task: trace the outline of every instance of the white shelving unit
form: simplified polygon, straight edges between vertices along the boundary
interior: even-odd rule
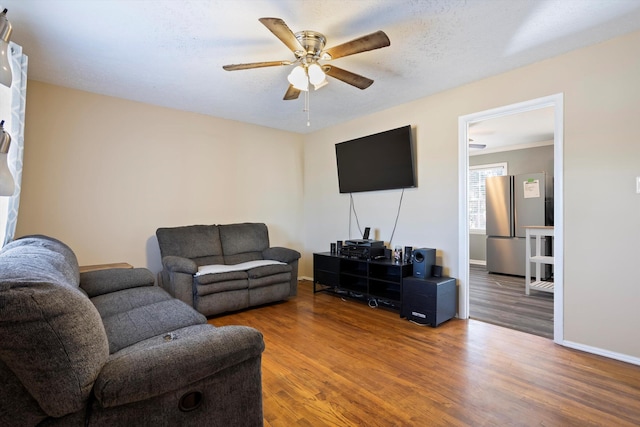
[[[554,260],[553,256],[548,256],[542,255],[542,237],[554,237],[554,226],[529,226],[525,227],[526,233],[526,240],[525,244],[526,248],[525,279],[525,294],[529,295],[531,289],[553,293],[554,291],[554,282],[546,281],[541,280],[541,268],[543,264],[554,264]],[[535,263],[535,281],[531,282],[531,263]],[[531,244],[530,239],[535,237],[535,254],[531,255]]]

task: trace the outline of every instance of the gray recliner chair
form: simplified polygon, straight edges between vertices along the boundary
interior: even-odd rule
[[[195,225],[157,229],[156,233],[162,259],[163,270],[158,274],[158,283],[173,296],[187,303],[206,316],[233,311],[286,299],[297,294],[297,280],[299,252],[288,248],[270,246],[267,226],[262,223],[240,223],[223,225]]]
[[[202,314],[155,286],[155,276],[145,268],[103,270],[80,273],[76,256],[66,244],[46,236],[28,236],[13,241],[0,250],[0,426],[161,426],[263,426],[261,367],[261,356],[264,349],[263,336],[257,329],[244,326],[213,327]]]

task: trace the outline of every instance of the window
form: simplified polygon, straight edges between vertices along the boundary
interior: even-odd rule
[[[485,183],[487,177],[507,175],[507,163],[501,163],[470,166],[469,171],[468,180],[469,202],[468,200],[469,212],[469,227],[471,233],[480,234],[484,234],[486,229],[486,188]]]

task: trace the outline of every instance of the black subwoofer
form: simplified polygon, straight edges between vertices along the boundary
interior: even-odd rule
[[[436,250],[432,248],[419,248],[413,250],[413,263],[413,276],[419,278],[423,278],[430,277],[432,272],[432,267],[435,263]]]

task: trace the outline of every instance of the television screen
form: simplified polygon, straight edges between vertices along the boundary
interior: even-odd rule
[[[335,144],[339,186],[340,193],[347,193],[416,187],[414,168],[411,125]]]

